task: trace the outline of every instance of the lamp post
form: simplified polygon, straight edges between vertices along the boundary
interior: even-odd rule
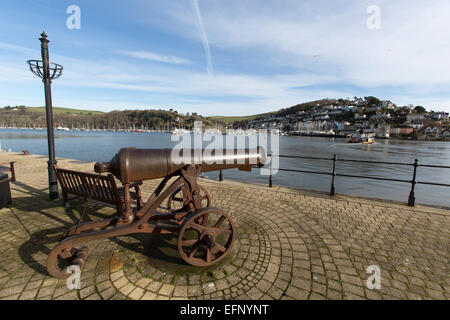
[[[60,77],[62,73],[63,68],[61,65],[49,62],[48,39],[44,31],[39,39],[41,42],[41,50],[42,60],[28,60],[27,62],[32,73],[41,78],[44,84],[45,95],[46,115],[49,160],[48,163],[49,191],[50,198],[53,199],[59,198],[57,181],[57,177],[53,167],[57,163],[55,159],[55,152],[54,135],[52,106],[51,89],[51,81]]]

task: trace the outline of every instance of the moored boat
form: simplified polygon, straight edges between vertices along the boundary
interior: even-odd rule
[[[354,143],[371,144],[375,142],[375,134],[371,133],[367,133],[359,134],[361,133],[356,133],[351,135],[348,141],[350,143]]]

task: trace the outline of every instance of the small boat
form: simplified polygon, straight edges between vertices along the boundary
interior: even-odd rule
[[[375,140],[373,136],[367,136],[362,138],[362,143],[365,144],[372,144],[376,141]]]
[[[178,136],[179,135],[183,135],[192,133],[190,132],[192,131],[183,128],[177,129],[179,128],[175,128],[172,132],[172,135]]]
[[[374,139],[375,134],[373,133],[366,133],[364,134],[356,133],[352,135],[351,135],[348,141],[350,143],[354,143],[371,144],[375,142],[375,137]]]

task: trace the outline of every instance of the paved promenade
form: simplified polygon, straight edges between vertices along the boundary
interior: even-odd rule
[[[291,189],[261,187],[227,181],[221,182],[201,179],[200,183],[210,191],[213,206],[225,209],[232,217],[239,232],[233,251],[221,265],[203,269],[186,265],[178,255],[175,237],[168,235],[131,235],[87,243],[90,253],[81,278],[81,290],[68,290],[65,281],[54,279],[47,274],[45,264],[47,255],[65,229],[77,222],[85,201],[76,201],[68,208],[63,207],[62,200],[48,201],[46,158],[39,156],[25,156],[14,153],[0,152],[0,163],[16,161],[17,182],[11,184],[14,205],[0,210],[0,299],[450,299],[449,249],[450,241],[450,211],[422,206],[411,208],[403,205],[346,197],[331,198],[326,196],[302,194]],[[93,220],[105,218],[114,213],[114,209],[99,203],[91,203],[86,214]],[[370,289],[365,285],[369,275],[365,269],[375,264],[381,269],[381,289]],[[92,172],[93,164],[58,158],[59,167]],[[152,192],[158,181],[145,181],[143,187],[144,199]]]

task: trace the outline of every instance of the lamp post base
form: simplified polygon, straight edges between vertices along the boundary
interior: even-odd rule
[[[59,195],[58,186],[56,173],[53,167],[58,162],[54,161],[48,161],[48,168],[49,186],[49,190],[50,200],[54,200],[59,198]]]

